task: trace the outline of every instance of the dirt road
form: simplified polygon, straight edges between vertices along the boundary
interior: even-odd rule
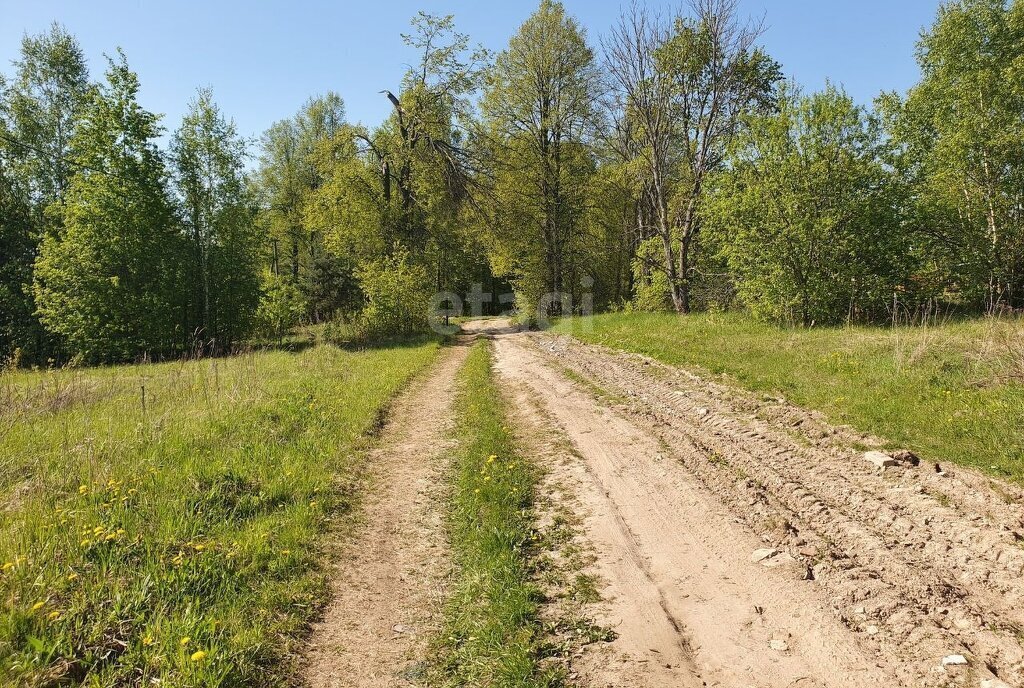
[[[532,401],[538,410],[526,420],[546,428],[553,444],[563,436],[571,442],[570,457],[549,467],[574,489],[606,600],[601,621],[617,628],[618,640],[593,647],[572,666],[581,686],[983,686],[1024,686],[1024,493],[966,470],[926,464],[878,470],[863,459],[863,447],[876,441],[847,429],[830,427],[817,416],[775,400],[759,398],[654,362],[546,334],[515,332],[491,322],[474,328],[490,330],[495,342],[496,368],[522,412]]]
[[[362,521],[351,538],[346,537],[337,545],[332,582],[333,599],[322,621],[316,626],[305,662],[305,680],[315,688],[384,688],[422,684],[427,639],[437,627],[445,580],[450,573],[444,531],[444,472],[453,443],[453,418],[452,402],[456,376],[468,352],[468,341],[440,351],[439,360],[400,397],[391,412],[374,451],[368,457],[367,497],[361,504]]]

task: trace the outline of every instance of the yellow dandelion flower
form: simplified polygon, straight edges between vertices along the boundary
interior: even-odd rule
[[[191,661],[196,662],[203,660],[208,654],[204,651],[200,650],[195,652],[191,656]]]
[[[15,566],[13,562],[8,561],[3,564],[1,568],[5,572],[10,570],[14,568],[14,566]]]
[[[81,484],[79,488],[79,494],[85,495],[88,491],[88,486],[84,484]]]
[[[191,640],[191,637],[187,636],[183,637],[179,640],[179,645],[183,647],[189,644]]]
[[[87,547],[91,544],[91,540],[87,538],[88,539],[83,539],[80,544],[83,547]]]
[[[32,611],[37,611],[45,606],[45,601],[38,601],[31,607]]]
[[[478,494],[482,491],[478,488],[474,490],[475,495],[476,494]]]
[[[145,646],[151,646],[154,642],[153,636],[148,634],[142,638],[142,644]]]
[[[47,616],[48,620],[54,621],[59,620],[59,619],[61,615],[59,611],[51,611]]]
[[[76,580],[79,576],[77,573],[72,571],[67,575],[67,579],[68,581],[72,581]]]

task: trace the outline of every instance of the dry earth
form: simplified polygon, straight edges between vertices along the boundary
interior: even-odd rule
[[[333,564],[332,601],[320,623],[315,627],[305,664],[305,680],[315,688],[375,688],[420,685],[427,639],[439,625],[445,580],[450,572],[444,525],[444,474],[453,443],[453,396],[457,373],[468,353],[468,342],[463,341],[443,350],[434,366],[411,385],[392,408],[375,449],[368,456],[367,497],[361,502],[362,521],[352,536],[340,544]]]
[[[553,437],[565,434],[579,458],[551,467],[574,486],[608,600],[602,621],[618,627],[618,641],[595,648],[574,664],[583,686],[984,686],[1024,686],[1024,522],[1022,490],[969,471],[925,463],[878,470],[863,458],[863,447],[878,440],[826,424],[818,415],[638,357],[582,344],[570,338],[496,328],[494,334],[498,373],[522,399],[537,398]]]
[[[740,688],[920,686],[1024,687],[1024,494],[1020,488],[953,466],[901,464],[880,470],[864,459],[864,448],[881,445],[877,439],[827,424],[819,415],[639,357],[583,344],[569,337],[515,331],[506,321],[471,322],[465,329],[494,339],[496,366],[529,453],[546,468],[544,499],[576,518],[575,548],[587,551],[585,571],[600,580],[601,603],[593,611],[596,622],[617,632],[615,641],[595,643],[569,657],[571,683],[592,688],[724,686]],[[339,559],[334,602],[316,634],[307,677],[313,686],[397,686],[415,683],[427,633],[435,627],[446,563],[442,516],[434,505],[451,417],[451,391],[466,348],[455,347],[400,401],[372,459],[375,489],[364,505],[367,521]]]

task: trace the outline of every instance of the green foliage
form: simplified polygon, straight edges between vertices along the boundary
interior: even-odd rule
[[[588,184],[595,166],[587,141],[593,132],[598,74],[593,52],[579,23],[567,14],[562,3],[543,0],[534,14],[523,23],[487,74],[481,106],[487,138],[482,143],[493,170],[493,180],[487,191],[486,219],[492,266],[496,274],[510,277],[515,289],[517,307],[526,320],[533,316],[544,293],[570,293],[582,274],[579,259]]]
[[[639,5],[624,15],[606,43],[606,62],[617,99],[616,120],[617,150],[635,184],[637,246],[655,237],[661,242],[660,258],[653,262],[651,252],[635,256],[643,262],[641,288],[653,280],[666,283],[673,306],[679,313],[692,310],[691,292],[702,252],[700,237],[705,223],[702,211],[712,176],[726,165],[730,142],[744,126],[746,115],[770,109],[777,82],[781,79],[781,67],[757,45],[762,28],[739,17],[736,3],[729,0],[708,0],[691,3],[692,16],[677,14],[668,24]],[[649,275],[654,269],[663,273],[664,279]]]
[[[446,609],[444,627],[439,635],[438,686],[487,686],[498,688],[558,685],[552,671],[539,666],[541,628],[538,613],[539,592],[531,581],[527,565],[530,548],[536,537],[530,510],[537,477],[535,468],[518,451],[503,412],[503,399],[492,378],[490,351],[486,340],[475,344],[460,375],[460,387],[457,403],[460,442],[453,473],[451,527],[457,574]]]
[[[630,309],[643,312],[659,312],[669,310],[673,304],[671,295],[672,291],[668,276],[665,271],[656,268],[663,252],[663,243],[660,237],[652,237],[640,243],[632,263],[633,277],[633,297],[629,304]]]
[[[83,54],[74,38],[55,23],[47,33],[23,38],[19,59],[14,62],[15,72],[9,85],[0,75],[0,359],[6,359],[16,348],[24,361],[43,361],[53,352],[55,344],[37,319],[32,289],[33,266],[41,237],[60,228],[62,204],[74,168],[70,159],[72,138],[88,99],[88,73]]]
[[[943,4],[934,24],[917,45],[923,79],[902,99],[889,93],[880,100],[896,145],[895,162],[913,184],[916,205],[913,219],[920,229],[915,237],[923,255],[923,269],[917,279],[937,291],[947,290],[947,297],[993,308],[1004,306],[1024,307],[1024,216],[1020,211],[1020,192],[1024,179],[1024,1],[960,0]]]
[[[143,353],[160,354],[180,349],[185,339],[185,296],[182,291],[184,272],[184,248],[167,188],[163,160],[153,141],[160,131],[157,116],[142,109],[137,102],[139,82],[122,57],[109,63],[106,85],[96,89],[73,141],[77,171],[72,177],[63,203],[63,231],[45,238],[35,268],[35,292],[40,319],[48,329],[64,338],[71,353],[92,360],[123,360]]]
[[[887,439],[893,449],[908,448],[927,458],[967,465],[1024,483],[1024,437],[1019,430],[1024,422],[1024,323],[1019,319],[979,319],[925,326],[784,329],[740,314],[696,314],[685,317],[669,314],[612,314],[595,317],[586,327],[568,318],[554,328],[593,343],[647,355],[673,365],[695,366],[756,391],[784,395],[789,402],[824,412],[832,423],[845,424]]]
[[[361,329],[366,337],[388,337],[425,332],[429,325],[429,305],[430,295],[428,278],[424,268],[412,262],[409,252],[397,245],[393,254],[363,264],[356,273],[360,289],[365,296],[366,302],[359,319]]]
[[[264,283],[257,313],[258,332],[265,337],[283,338],[286,333],[301,322],[306,311],[306,303],[300,290],[291,280],[268,272],[264,277]]]
[[[76,40],[59,24],[54,23],[46,33],[23,37],[19,60],[14,61],[15,75],[6,99],[12,139],[17,155],[16,174],[30,186],[37,222],[41,222],[43,213],[50,204],[62,201],[76,169],[72,157],[73,141],[77,126],[90,100],[89,73],[83,53]],[[59,223],[59,208],[54,208],[51,219]]]
[[[319,547],[329,526],[348,525],[365,435],[376,426],[382,408],[405,382],[435,357],[436,343],[349,352],[322,345],[297,354],[274,352],[186,363],[4,373],[0,391],[1,491],[7,496],[0,532],[0,685],[23,686],[82,684],[91,686],[164,685],[201,687],[293,685],[297,678],[293,659],[312,619],[329,595]]]
[[[905,282],[908,241],[897,216],[899,185],[880,160],[881,137],[877,125],[842,92],[829,85],[823,92],[804,96],[791,87],[781,90],[776,113],[752,118],[737,141],[730,171],[722,177],[707,212],[721,249],[737,281],[740,298],[758,315],[778,322],[796,322],[804,325],[833,323],[885,314],[896,290]]]
[[[187,331],[199,340],[212,342],[223,351],[250,332],[259,299],[259,272],[264,259],[263,238],[256,223],[255,206],[244,180],[245,146],[233,123],[227,121],[214,103],[210,90],[201,90],[171,142],[177,189],[182,201],[186,229],[190,242],[189,283],[193,285]]]
[[[35,248],[35,232],[27,190],[13,173],[13,157],[6,147],[0,145],[0,362],[4,362],[13,356],[15,351],[31,350],[38,331],[33,314],[34,307],[31,294],[32,266]],[[6,133],[3,122],[0,118],[0,136]]]

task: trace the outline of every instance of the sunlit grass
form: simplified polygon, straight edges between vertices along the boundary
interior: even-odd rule
[[[714,374],[724,375],[753,390],[784,394],[789,401],[825,412],[833,422],[848,424],[888,439],[894,446],[907,447],[935,460],[950,460],[1024,481],[1024,332],[1024,323],[1018,320],[979,319],[925,327],[875,327],[786,329],[760,323],[740,314],[702,314],[682,317],[670,314],[608,314],[585,321],[568,319],[558,324],[554,330],[572,333],[586,341],[644,354],[671,364],[696,366]]]
[[[378,423],[383,407],[408,378],[432,359],[438,345],[425,343],[352,352],[321,345],[301,353],[269,352],[195,362],[40,372],[7,372],[0,376],[0,531],[0,685],[47,685],[58,681],[96,685],[281,685],[289,680],[292,647],[326,595],[315,541],[332,517],[345,517],[365,435]]]
[[[445,624],[438,639],[438,683],[442,685],[503,688],[553,685],[557,679],[538,662],[542,637],[538,614],[539,592],[529,576],[530,549],[537,536],[533,529],[532,496],[537,477],[535,468],[518,452],[502,408],[503,400],[491,376],[491,353],[486,341],[477,342],[460,375],[461,388],[457,402],[460,444],[453,469],[452,488],[451,540],[457,573],[446,610]]]

